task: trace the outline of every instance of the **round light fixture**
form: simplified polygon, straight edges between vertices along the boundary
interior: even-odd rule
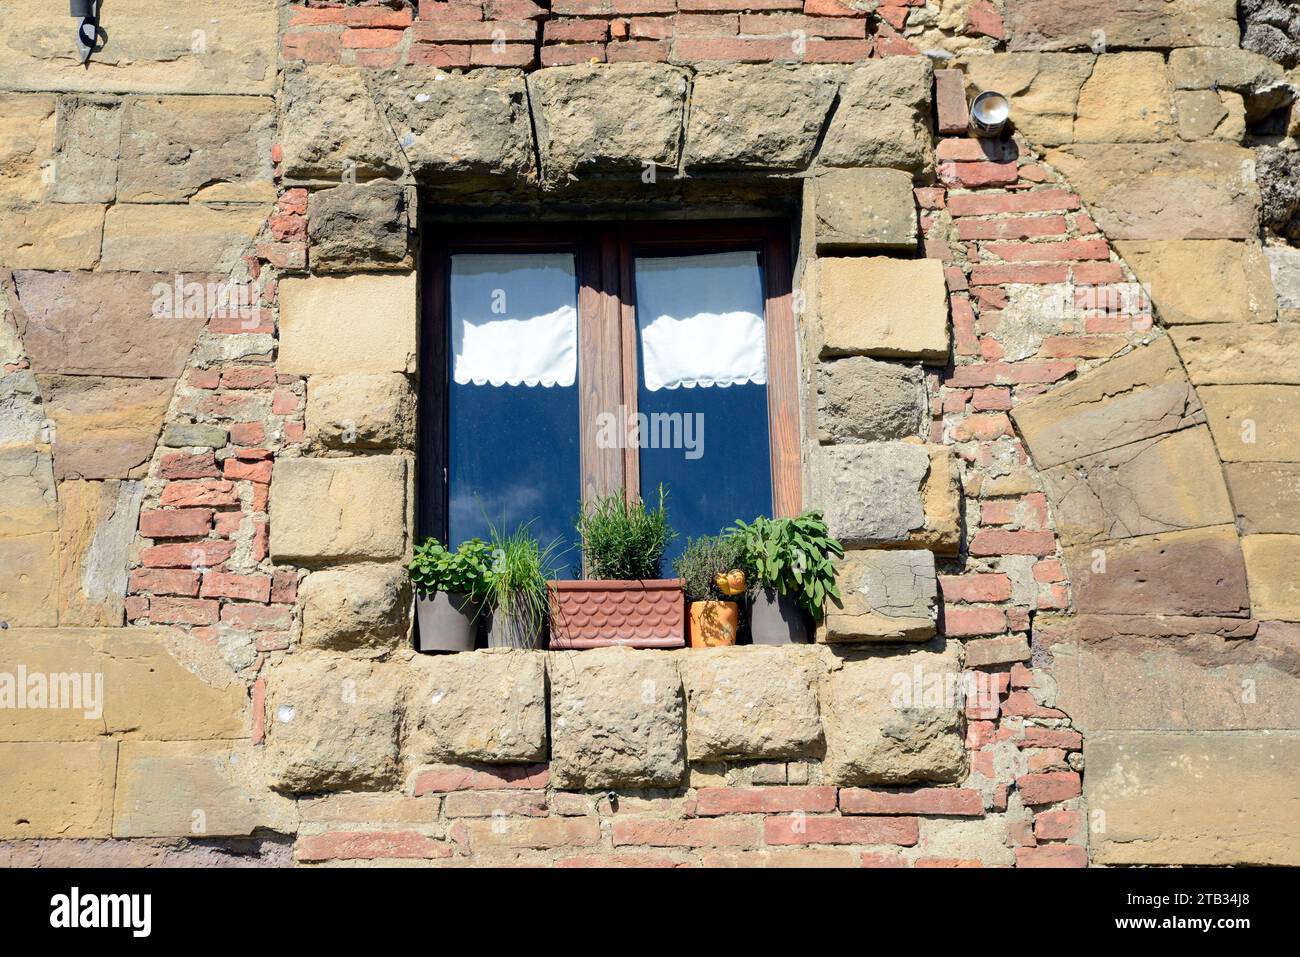
[[[978,137],[996,137],[1001,133],[1010,115],[1010,103],[1006,96],[994,91],[984,91],[975,98],[970,107],[970,118],[969,125],[971,133]]]

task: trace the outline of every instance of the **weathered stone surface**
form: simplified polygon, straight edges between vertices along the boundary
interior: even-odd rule
[[[1255,236],[1260,194],[1254,180],[1252,153],[1235,145],[1216,143],[1168,144],[1080,144],[1049,151],[1046,158],[1078,190],[1102,231],[1112,240],[1246,239]]]
[[[1204,422],[1205,414],[1168,338],[1163,336],[1043,395],[1031,399],[1016,407],[1011,414],[1039,469]]]
[[[31,365],[42,373],[170,378],[179,376],[206,321],[206,293],[195,298],[189,311],[175,309],[175,276],[160,273],[16,271],[13,280],[24,316],[19,326]],[[205,291],[209,284],[225,281],[218,275],[186,275],[185,283],[198,283]]]
[[[1081,88],[1092,72],[1095,59],[1091,54],[1039,53],[1009,53],[972,56],[964,63],[971,96],[990,89],[1009,97],[1015,126],[1032,143],[1039,146],[1054,146],[1072,141],[1076,109]]]
[[[1271,322],[1276,314],[1273,290],[1266,261],[1258,245],[1224,240],[1198,240],[1194,241],[1116,242],[1116,249],[1149,293],[1161,320],[1168,324],[1240,322]]]
[[[757,646],[750,648],[718,648],[681,654],[678,659],[686,694],[686,732],[688,756],[692,762],[791,758],[820,753],[823,744],[815,682],[826,671],[826,660],[812,648]]]
[[[935,259],[905,260],[880,257],[825,258],[818,260],[822,335],[821,357],[862,354],[882,357],[911,358],[938,363],[946,361],[949,350],[948,301],[942,263]]]
[[[312,375],[308,381],[306,428],[309,441],[328,448],[345,449],[372,448],[413,448],[416,432],[416,396],[409,378],[399,373],[374,373],[351,375]]]
[[[1075,460],[1041,472],[1053,510],[1057,531],[1063,544],[1098,542],[1183,529],[1233,523],[1234,515],[1217,454],[1208,429],[1200,426],[1164,436],[1140,441]]]
[[[51,185],[46,174],[52,161],[56,122],[57,98],[49,94],[28,94],[2,93],[0,97],[0,201],[7,205],[14,203],[35,203],[48,198]]]
[[[142,740],[206,740],[248,738],[248,691],[223,661],[218,650],[195,640],[191,635],[163,628],[10,628],[0,646],[0,670],[14,675],[21,664],[32,674],[80,676],[81,681],[60,692],[72,706],[55,709],[0,709],[0,741],[58,741],[91,740],[107,734]]]
[[[407,633],[411,593],[405,569],[399,565],[353,565],[314,572],[303,580],[299,588],[302,622],[302,642],[304,646],[345,651],[362,651],[378,653],[394,647]]]
[[[1300,798],[1294,786],[1294,769],[1300,761],[1300,734],[1289,732],[1242,734],[1103,732],[1085,738],[1085,798],[1090,812],[1105,811],[1106,829],[1090,833],[1090,852],[1093,863],[1109,865],[1140,864],[1181,865],[1296,865],[1300,860]]]
[[[853,68],[840,90],[840,100],[825,136],[818,160],[824,166],[897,168],[919,176],[928,173],[932,167],[932,133],[930,127],[930,103],[933,80],[933,70],[928,58],[914,57],[867,63]]]
[[[36,378],[30,371],[20,370],[6,374],[0,374],[0,446],[17,445],[48,444],[53,438],[49,430]]]
[[[1173,92],[1171,99],[1180,138],[1189,141],[1212,139],[1240,143],[1246,132],[1244,101],[1239,94],[1209,90],[1180,91]]]
[[[1162,48],[1192,46],[1237,46],[1239,34],[1234,0],[1102,0],[1082,6],[1063,0],[1022,0],[1007,9],[1005,19],[1009,48],[1013,50],[1056,50],[1122,48]]]
[[[551,689],[551,783],[560,788],[590,789],[610,787],[671,787],[679,784],[684,774],[684,706],[681,682],[671,655],[616,647],[572,653],[556,652],[549,654],[547,668]]]
[[[1288,324],[1203,326],[1171,330],[1171,334],[1194,385],[1288,384],[1300,386],[1300,326]]]
[[[920,367],[876,360],[863,356],[853,356],[837,360],[820,362],[818,368],[818,435],[821,442],[887,441],[919,435],[927,411],[923,376]]]
[[[59,485],[60,526],[59,531],[59,623],[65,626],[119,626],[123,623],[130,548],[136,533],[143,492],[142,483],[127,481],[88,482],[66,481]]]
[[[1263,620],[1300,622],[1300,576],[1295,572],[1300,563],[1300,534],[1257,534],[1243,536],[1242,545],[1250,587],[1252,609],[1255,617]]]
[[[380,664],[355,661],[331,653],[299,653],[287,657],[270,670],[268,677],[266,761],[270,784],[277,790],[289,794],[341,790],[383,790],[397,783],[400,772],[398,745],[402,706],[401,686],[407,671],[400,663]]]
[[[1300,529],[1300,464],[1264,463],[1228,463],[1223,468],[1242,534],[1249,535],[1263,533],[1289,533]]]
[[[194,272],[229,272],[249,250],[271,209],[270,205],[239,204],[210,206],[200,203],[183,205],[165,204],[121,204],[111,207],[105,219],[101,268],[107,270]]]
[[[407,551],[408,471],[406,459],[393,456],[375,456],[360,458],[336,459],[289,458],[276,462],[270,516],[270,553],[276,562],[312,563],[402,559]]]
[[[443,762],[528,763],[545,761],[547,746],[547,714],[545,660],[541,653],[518,650],[495,650],[447,655],[417,655],[410,665],[413,676],[406,703],[407,727],[412,729],[405,747],[408,760],[415,762]]]
[[[458,75],[433,68],[413,65],[386,72],[373,90],[394,129],[416,179],[445,181],[448,176],[503,178],[532,180],[536,177],[532,130],[523,73],[511,70],[477,69]]]
[[[396,176],[402,173],[401,151],[386,120],[367,87],[363,74],[353,67],[337,65],[313,65],[286,69],[281,124],[282,167],[285,177],[302,180],[318,179],[338,182]]]
[[[1286,385],[1234,385],[1230,386],[1203,386],[1198,391],[1204,403],[1207,418],[1221,458],[1224,462],[1300,462],[1300,422],[1293,413],[1300,399],[1300,386]]]
[[[41,375],[36,378],[44,401],[45,414],[53,423],[54,466],[57,479],[75,478],[96,479],[138,477],[143,474],[152,455],[173,390],[173,381],[168,379],[136,379],[117,377]]]
[[[934,556],[929,550],[853,550],[837,563],[836,580],[843,600],[839,604],[832,599],[827,605],[824,627],[818,630],[818,640],[830,642],[883,641],[926,641],[935,634],[937,584]]]
[[[275,0],[243,0],[235,5],[225,0],[198,0],[181,5],[160,6],[155,0],[115,0],[111,20],[105,18],[104,27],[112,32],[103,49],[95,53],[91,69],[85,69],[67,30],[67,16],[50,18],[49,5],[41,0],[13,0],[6,4],[6,43],[0,49],[0,86],[10,89],[75,90],[95,92],[244,93],[272,94],[276,80],[278,43]]]
[[[393,372],[415,371],[417,294],[415,273],[400,275],[360,275],[337,278],[284,279],[280,285],[280,350],[277,367],[280,373],[294,375]]]
[[[266,789],[259,750],[247,743],[213,742],[146,742],[124,741],[119,750],[114,807],[113,836],[118,838],[247,836],[260,829],[292,834],[297,828],[297,811],[292,801]]]
[[[116,199],[126,203],[235,202],[270,202],[276,197],[271,154],[275,131],[275,101],[269,97],[222,96],[169,96],[161,97],[134,97],[127,100],[122,125],[120,169]]]
[[[53,531],[58,528],[58,514],[51,458],[47,448],[34,446],[12,446],[0,449],[0,537],[11,537]]]
[[[99,259],[105,216],[104,206],[87,204],[40,203],[6,208],[0,219],[0,267],[24,269],[72,270],[93,268]]]
[[[925,520],[922,528],[913,530],[907,541],[910,546],[927,549],[941,555],[956,555],[962,542],[963,526],[961,499],[961,472],[955,451],[951,446],[930,444],[926,446],[929,458],[929,471],[922,489],[922,497]]]
[[[61,203],[112,203],[117,195],[117,187],[122,118],[119,101],[105,98],[65,96],[59,102],[51,198]]]
[[[887,249],[915,250],[918,240],[916,205],[910,176],[902,171],[886,169],[833,169],[822,171],[815,179],[815,199],[816,239],[818,252]]]
[[[906,541],[910,532],[925,525],[921,487],[930,469],[930,457],[924,445],[894,442],[820,447],[813,463],[808,507],[821,509],[831,532],[849,548],[882,543]]]
[[[966,772],[966,758],[961,733],[960,654],[955,642],[945,646],[928,647],[903,654],[859,652],[844,658],[823,687],[822,703],[827,749],[823,770],[828,782],[840,785],[897,784],[920,782],[950,782],[960,780]]]
[[[11,626],[53,627],[56,623],[58,571],[56,558],[57,536],[52,531],[9,538],[0,538],[0,620]]]
[[[1234,526],[1228,525],[1131,538],[1106,544],[1101,548],[1091,545],[1069,546],[1062,549],[1079,612],[1084,614],[1247,615],[1251,603],[1241,545]]]
[[[171,448],[201,448],[222,449],[227,442],[229,433],[225,426],[183,422],[175,422],[167,424],[160,441],[162,445]]]
[[[412,265],[408,239],[411,224],[407,188],[387,180],[377,180],[367,183],[347,184],[312,193],[309,199],[308,226],[312,268],[317,273],[395,270],[407,270]]]
[[[1284,246],[1269,246],[1265,251],[1276,295],[1279,318],[1283,321],[1300,322],[1300,249]]]
[[[1162,53],[1153,52],[1113,53],[1099,57],[1079,96],[1073,131],[1075,142],[1153,142],[1171,138],[1174,125]]]
[[[1169,74],[1174,88],[1182,90],[1227,90],[1244,97],[1247,115],[1253,120],[1262,118],[1272,111],[1291,102],[1295,96],[1295,86],[1288,83],[1283,68],[1267,57],[1244,49],[1205,47],[1170,51]]]
[[[808,165],[838,85],[833,71],[823,67],[793,67],[775,64],[734,65],[697,74],[692,91],[685,150],[687,168],[732,168],[802,169]]]
[[[0,790],[0,838],[72,838],[109,837],[111,828],[117,743],[112,741],[93,742],[28,742],[0,743],[0,765],[6,768],[6,787]]]
[[[542,69],[529,75],[527,82],[545,182],[554,187],[592,173],[633,173],[637,183],[646,164],[675,169],[678,163],[682,122],[689,82],[685,70],[664,64],[630,63],[613,65],[591,64]]]

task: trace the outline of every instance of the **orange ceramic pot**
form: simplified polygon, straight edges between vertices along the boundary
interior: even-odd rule
[[[728,601],[709,600],[689,602],[689,639],[691,648],[704,648],[736,645],[739,623],[739,603]]]

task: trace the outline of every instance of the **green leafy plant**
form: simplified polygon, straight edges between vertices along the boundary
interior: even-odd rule
[[[833,559],[844,555],[842,544],[831,535],[820,511],[808,511],[795,518],[772,519],[760,516],[751,523],[736,521],[733,532],[742,542],[745,569],[751,587],[775,587],[780,594],[792,594],[816,622],[822,618],[824,601],[829,597],[840,601],[840,595],[836,586]]]
[[[735,534],[722,534],[689,540],[683,552],[673,562],[674,571],[683,581],[687,601],[734,600],[735,596],[723,594],[718,587],[716,579],[718,575],[744,566],[744,543],[740,536]]]
[[[538,632],[548,616],[549,608],[547,581],[556,576],[557,541],[544,546],[530,533],[530,523],[518,526],[510,535],[503,535],[495,526],[491,527],[488,546],[490,558],[486,575],[486,599],[496,615],[503,615],[520,631],[527,633]]]
[[[476,600],[484,599],[488,586],[488,575],[492,554],[489,545],[476,538],[463,542],[453,553],[435,538],[429,538],[415,546],[413,556],[408,568],[413,587],[421,595],[431,595],[438,592],[467,594]]]
[[[586,506],[575,524],[582,539],[582,548],[588,578],[621,580],[654,579],[659,577],[661,561],[667,545],[676,536],[668,524],[665,504],[666,492],[660,484],[657,507],[648,510],[642,500],[630,505],[620,492],[595,499]]]

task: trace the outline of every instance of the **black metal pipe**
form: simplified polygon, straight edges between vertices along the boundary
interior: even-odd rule
[[[70,0],[70,15],[75,18],[89,18],[95,16],[95,10],[96,0]]]

